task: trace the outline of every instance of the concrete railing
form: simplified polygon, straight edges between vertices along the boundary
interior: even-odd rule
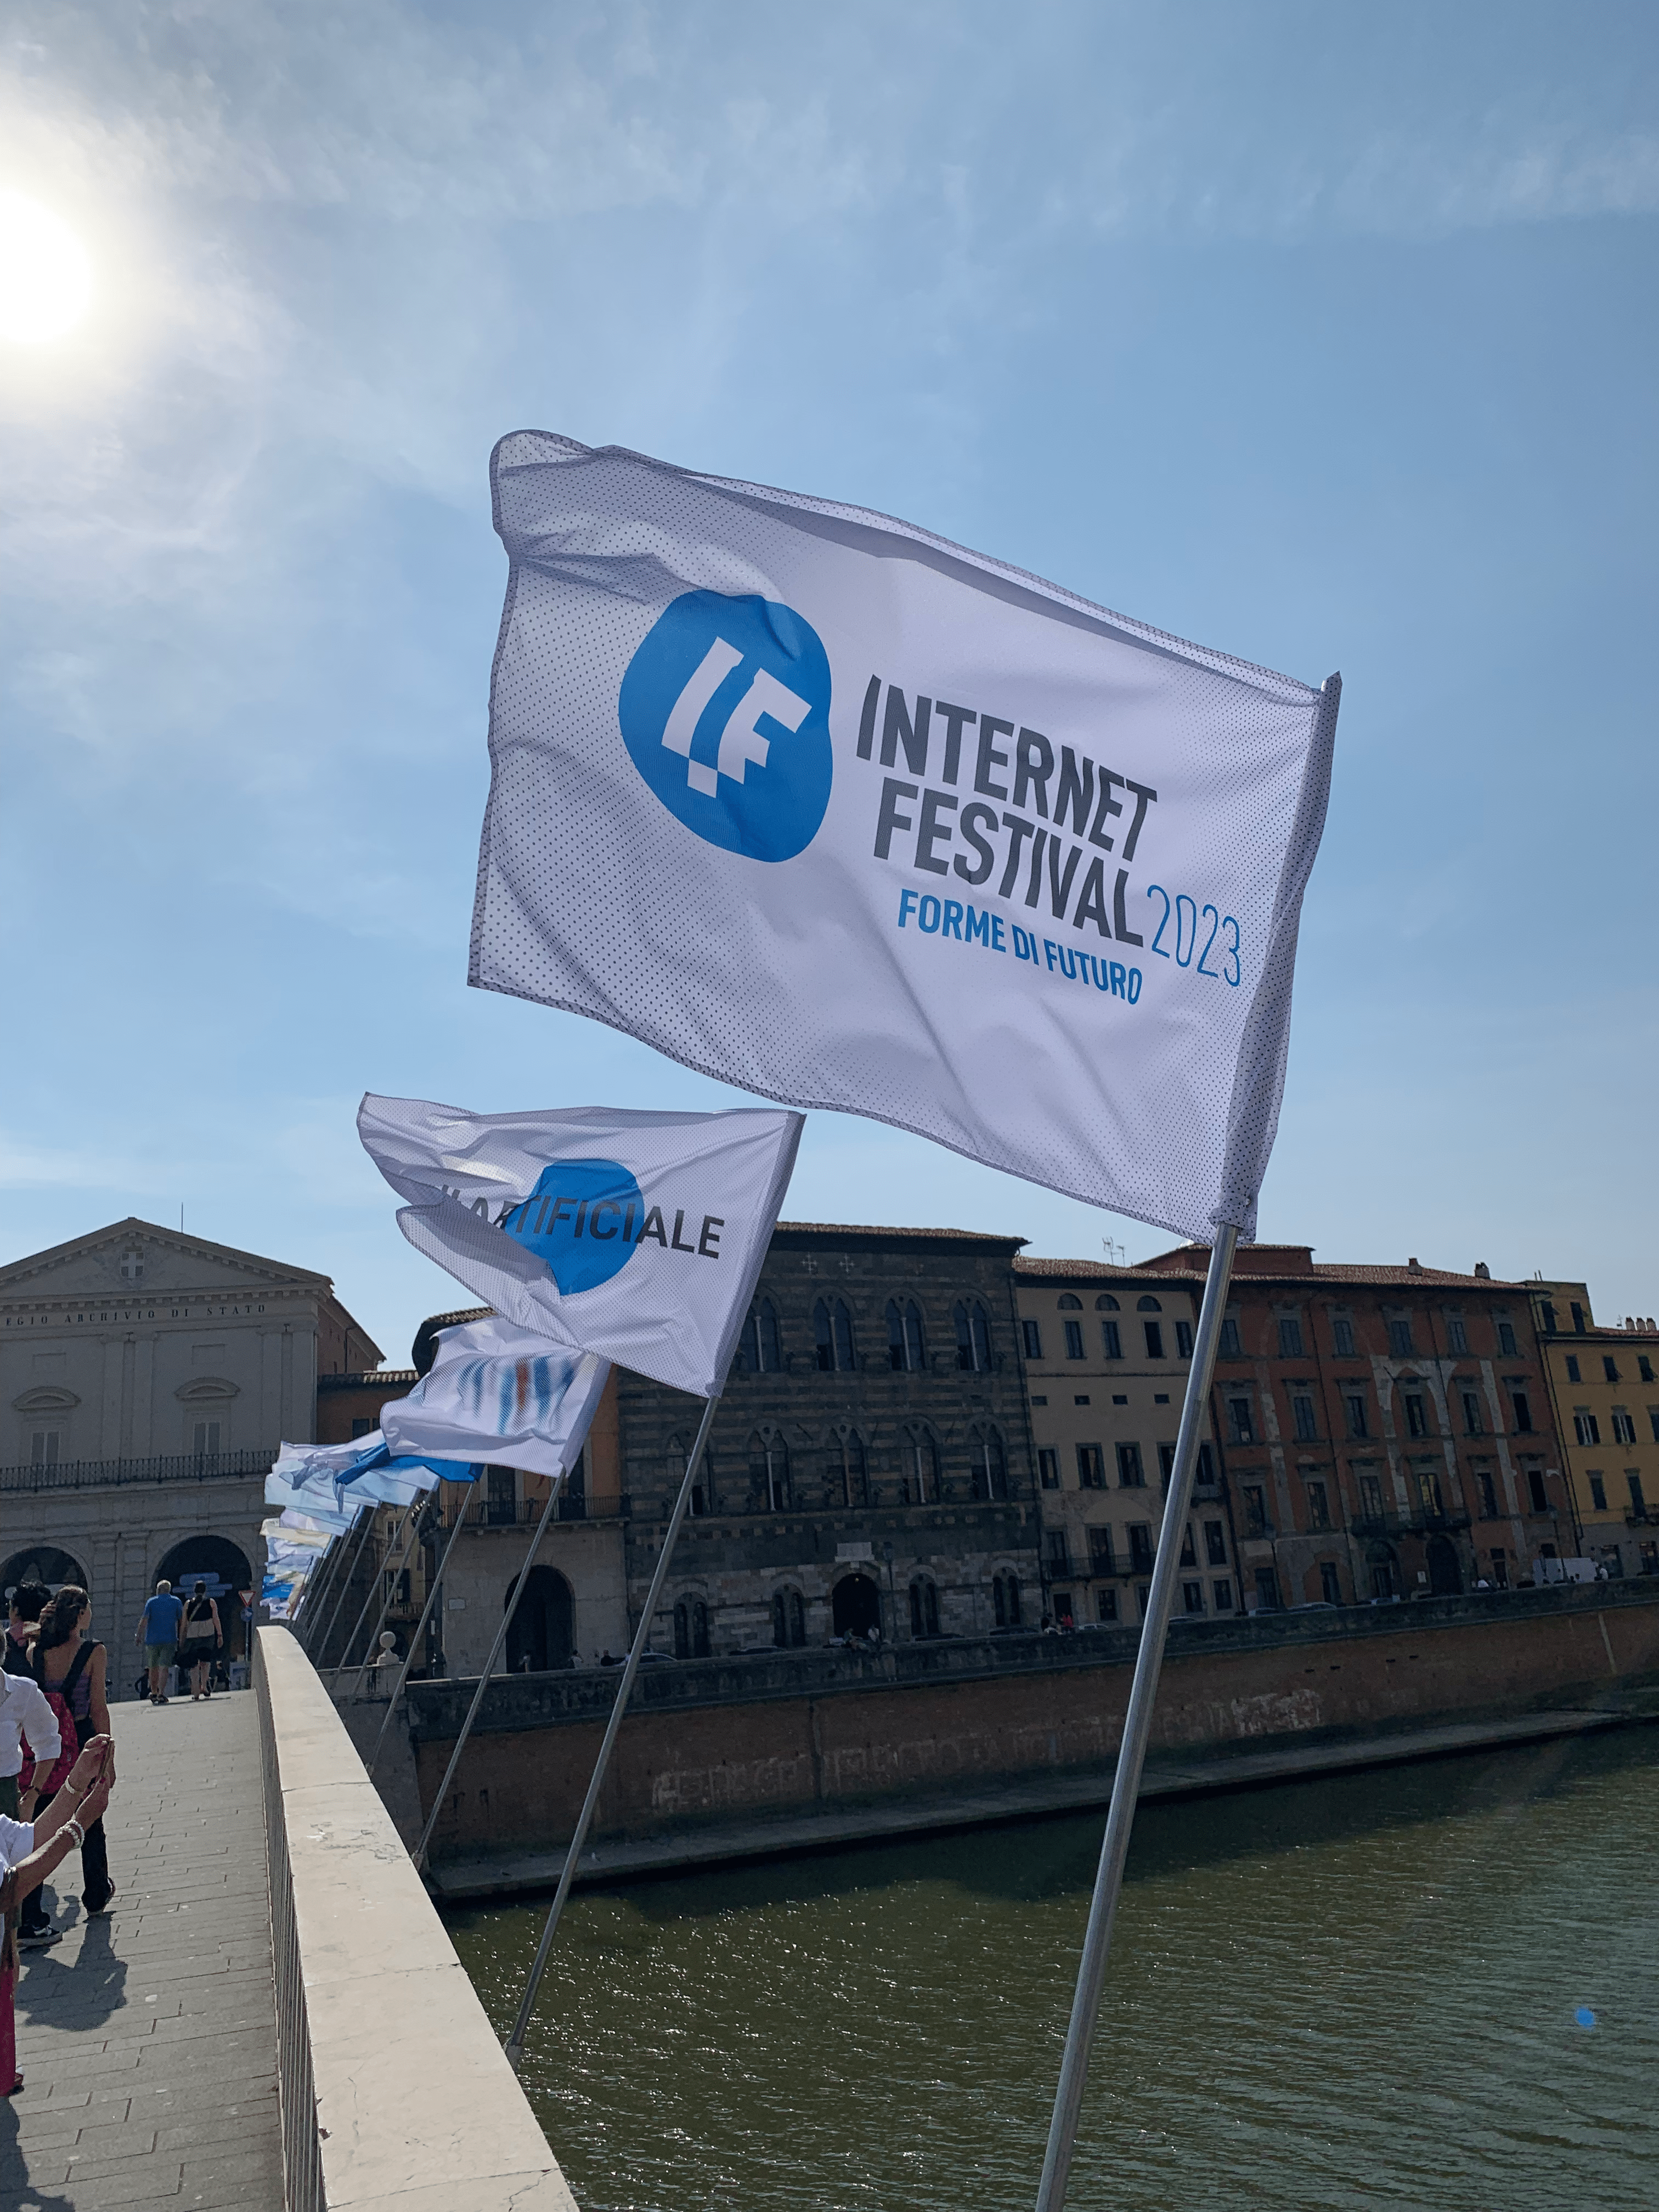
[[[295,1639],[283,1628],[258,1632],[255,1674],[261,1723],[275,1960],[286,2208],[297,2212],[575,2212],[574,2202],[463,1967],[320,1681]]]

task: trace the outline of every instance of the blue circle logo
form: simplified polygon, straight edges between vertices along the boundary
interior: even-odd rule
[[[683,594],[668,606],[641,644],[623,676],[617,708],[622,734],[635,766],[659,799],[689,830],[712,844],[762,861],[785,861],[805,849],[817,833],[830,801],[833,765],[830,726],[830,672],[823,644],[811,625],[787,606],[759,598],[698,591]]]
[[[633,1253],[647,1212],[637,1182],[626,1167],[608,1159],[584,1158],[550,1164],[541,1172],[532,1194],[501,1221],[502,1229],[546,1263],[562,1295],[570,1295],[598,1287],[617,1274]]]

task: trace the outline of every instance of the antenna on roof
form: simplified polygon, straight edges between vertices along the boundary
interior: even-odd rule
[[[1127,1246],[1107,1237],[1101,1239],[1103,1249],[1109,1262],[1119,1265],[1127,1265]]]

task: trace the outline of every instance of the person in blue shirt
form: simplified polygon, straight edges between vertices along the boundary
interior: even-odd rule
[[[135,1640],[144,1647],[149,1681],[149,1700],[153,1705],[164,1705],[169,1702],[165,1692],[166,1677],[173,1665],[182,1630],[185,1607],[173,1593],[171,1583],[164,1578],[156,1585],[156,1594],[145,1603]]]

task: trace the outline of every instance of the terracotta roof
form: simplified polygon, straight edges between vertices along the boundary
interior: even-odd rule
[[[1023,1246],[1028,1240],[1012,1236],[948,1228],[902,1226],[890,1224],[831,1224],[779,1220],[774,1234],[804,1234],[823,1237],[897,1238],[933,1240],[957,1243],[975,1243],[1018,1247]]]
[[[317,1386],[319,1391],[384,1386],[410,1387],[418,1378],[413,1367],[405,1369],[384,1368],[371,1371],[326,1373],[319,1376]]]
[[[1411,1268],[1400,1264],[1311,1263],[1306,1267],[1239,1269],[1234,1278],[1235,1284],[1251,1281],[1312,1282],[1328,1285],[1346,1282],[1397,1287],[1455,1286],[1462,1290],[1495,1290],[1520,1294],[1528,1290],[1526,1283],[1427,1267]],[[1206,1270],[1202,1264],[1183,1268],[1164,1264],[1157,1267],[1109,1265],[1092,1261],[1020,1255],[1012,1262],[1017,1274],[1056,1279],[1065,1276],[1140,1282],[1177,1279],[1202,1281]]]

